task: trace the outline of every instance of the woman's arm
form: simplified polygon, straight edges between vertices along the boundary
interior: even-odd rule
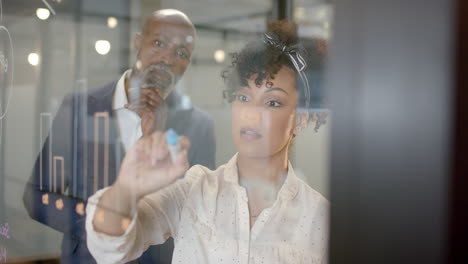
[[[171,222],[177,222],[180,209],[190,186],[190,180],[185,178],[174,183],[188,169],[187,152],[190,144],[188,139],[181,137],[179,141],[180,151],[176,161],[172,163],[165,140],[165,134],[156,132],[150,136],[140,139],[128,152],[122,164],[117,180],[111,187],[99,191],[89,199],[87,209],[87,221],[86,226],[88,247],[93,256],[99,261],[117,263],[123,263],[139,256],[150,244],[161,243],[166,239],[167,234],[172,234],[175,230]]]
[[[190,144],[187,138],[180,136],[180,151],[176,161],[172,161],[170,156],[165,138],[165,134],[158,132],[154,132],[151,136],[145,137],[137,141],[124,158],[119,175],[115,183],[102,196],[97,205],[96,213],[93,219],[93,224],[95,231],[114,236],[119,236],[125,233],[126,227],[125,222],[131,219],[135,213],[136,207],[141,198],[151,193],[153,193],[171,184],[185,173],[188,168],[187,153]]]

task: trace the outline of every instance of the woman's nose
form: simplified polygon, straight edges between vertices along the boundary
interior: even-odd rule
[[[257,122],[261,120],[262,113],[261,112],[259,108],[255,106],[247,106],[249,107],[245,107],[242,112],[242,118],[245,120],[253,122]]]

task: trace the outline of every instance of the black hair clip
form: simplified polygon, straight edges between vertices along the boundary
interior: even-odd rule
[[[264,33],[262,36],[262,40],[268,45],[272,46],[280,50],[286,54],[290,59],[292,63],[297,71],[299,76],[303,83],[305,88],[305,99],[306,97],[305,108],[308,109],[310,102],[310,90],[308,81],[307,77],[304,72],[307,66],[306,62],[302,55],[306,53],[304,47],[300,44],[296,44],[291,46],[287,46],[281,42],[279,38],[276,34],[272,33]]]
[[[296,44],[291,46],[287,46],[281,43],[277,35],[273,33],[264,33],[263,36],[263,41],[269,45],[270,45],[284,52],[290,57],[291,61],[295,67],[298,72],[302,72],[307,66],[307,64],[305,60],[302,55],[306,52],[305,51],[304,47],[300,44]]]

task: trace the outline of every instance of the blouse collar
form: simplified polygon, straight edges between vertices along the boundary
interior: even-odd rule
[[[298,191],[299,182],[297,177],[290,162],[288,160],[288,172],[285,180],[278,193],[279,198],[289,199],[293,199],[296,195]],[[239,178],[237,164],[237,159],[238,153],[236,153],[229,161],[226,165],[225,169],[224,178],[226,181],[231,182],[239,186]]]

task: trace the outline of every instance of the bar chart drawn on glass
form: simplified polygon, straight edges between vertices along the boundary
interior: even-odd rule
[[[52,130],[51,131],[53,117],[51,113],[40,113],[39,122],[39,136],[41,139],[48,134],[48,138],[47,145],[48,153],[44,153],[40,152],[39,186],[40,190],[44,191],[44,179],[48,179],[49,184],[47,191],[64,194],[66,190],[65,181],[65,157],[56,155],[52,152],[54,141]],[[94,171],[93,191],[95,192],[99,189],[100,169],[100,163],[103,167],[103,183],[104,187],[109,186],[109,129],[109,119],[110,117],[108,112],[96,112],[94,115],[94,153]],[[63,210],[63,201],[60,199],[56,201],[49,201],[49,195],[45,194],[42,197],[42,204],[54,206],[59,210]],[[68,190],[68,193],[76,197],[76,176],[76,170],[72,174],[72,181],[75,187],[73,190]],[[75,207],[76,214],[84,215],[84,203],[80,203]],[[48,167],[53,169],[49,171],[49,175],[43,175],[43,165],[46,161]],[[99,160],[100,146],[100,142],[104,142],[105,149],[103,150],[103,160]],[[87,194],[87,180],[84,176],[84,189],[83,193]],[[101,132],[101,127],[103,128]]]

